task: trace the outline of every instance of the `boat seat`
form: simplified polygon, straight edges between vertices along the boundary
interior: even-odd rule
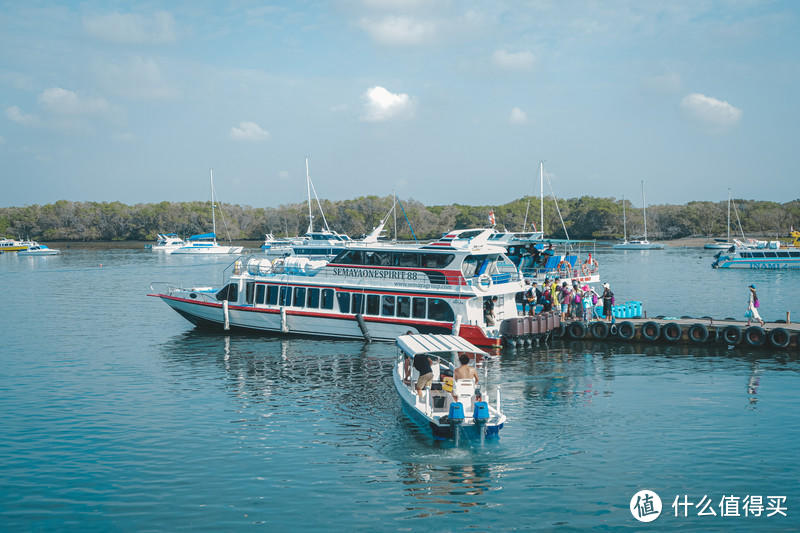
[[[463,404],[465,414],[471,416],[475,390],[475,384],[474,380],[470,378],[471,379],[460,379],[455,381],[453,390],[453,394],[457,396],[457,400]]]

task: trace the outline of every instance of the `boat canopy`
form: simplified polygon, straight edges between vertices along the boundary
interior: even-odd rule
[[[419,335],[402,335],[397,338],[396,343],[399,348],[408,355],[412,356],[422,353],[453,352],[466,352],[489,357],[489,354],[483,351],[461,337],[449,335],[417,334]]]
[[[212,239],[216,238],[215,233],[205,233],[207,234],[202,234],[194,235],[188,238],[188,240],[197,240],[208,239]]]

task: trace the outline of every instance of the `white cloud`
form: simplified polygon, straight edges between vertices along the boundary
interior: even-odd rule
[[[243,121],[237,126],[232,127],[230,131],[230,137],[235,140],[248,141],[262,141],[270,138],[269,132],[263,129],[256,123],[247,121]]]
[[[129,44],[161,44],[175,41],[174,22],[172,15],[168,12],[160,11],[149,17],[136,14],[114,13],[103,15],[97,15],[84,17],[83,22],[84,28],[88,34],[100,39],[116,43]]]
[[[431,2],[428,0],[362,0],[362,3],[367,7],[381,9],[389,9],[391,10],[415,8]]]
[[[684,97],[680,104],[683,111],[691,118],[703,124],[716,128],[725,128],[734,126],[738,123],[742,115],[742,111],[727,102],[698,93],[693,93]]]
[[[388,45],[415,45],[422,44],[431,40],[435,37],[437,26],[434,22],[417,19],[405,16],[387,16],[380,19],[374,19],[362,18],[358,24],[363,29],[377,42]]]
[[[157,62],[150,58],[134,57],[124,64],[116,64],[100,65],[95,67],[96,74],[100,81],[107,89],[127,98],[138,100],[165,100],[172,99],[178,96],[178,91],[169,84],[162,76],[162,70]]]
[[[367,121],[375,122],[388,120],[394,118],[402,118],[411,116],[413,112],[413,103],[408,94],[402,93],[395,94],[380,86],[376,86],[369,89],[364,93],[365,105],[365,114],[363,119]]]
[[[530,51],[510,52],[503,50],[498,50],[493,53],[492,62],[497,66],[504,69],[513,70],[530,70],[533,66],[535,61],[535,57]]]
[[[513,124],[525,124],[528,120],[527,113],[518,107],[515,107],[511,110],[509,118],[509,122]]]
[[[101,98],[85,98],[72,91],[58,87],[46,89],[39,97],[39,102],[48,110],[56,114],[69,115],[101,115],[109,112],[110,106],[106,100]]]
[[[34,125],[39,121],[36,117],[32,115],[24,113],[18,106],[11,106],[6,109],[6,116],[14,122],[24,125]]]

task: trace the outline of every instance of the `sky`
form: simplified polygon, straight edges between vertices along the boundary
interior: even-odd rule
[[[543,161],[550,188],[558,197],[595,196],[626,198],[641,206],[641,180],[645,180],[648,205],[699,200],[726,201],[729,188],[734,197],[785,202],[800,197],[798,130],[800,126],[800,1],[738,0],[645,1],[365,0],[261,2],[0,2],[0,207],[71,201],[119,201],[127,204],[208,200],[210,168],[219,201],[264,208],[306,201],[305,160],[319,196],[333,200],[393,194],[428,204],[501,204],[538,191],[539,160]]]

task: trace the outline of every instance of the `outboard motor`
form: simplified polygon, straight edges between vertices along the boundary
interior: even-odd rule
[[[460,426],[464,420],[464,413],[463,404],[460,402],[452,402],[449,407],[448,418],[455,441],[457,446],[459,442]]]
[[[473,419],[478,428],[481,439],[481,444],[483,444],[485,435],[485,425],[488,421],[490,416],[487,402],[483,401],[476,401],[474,404]]]

